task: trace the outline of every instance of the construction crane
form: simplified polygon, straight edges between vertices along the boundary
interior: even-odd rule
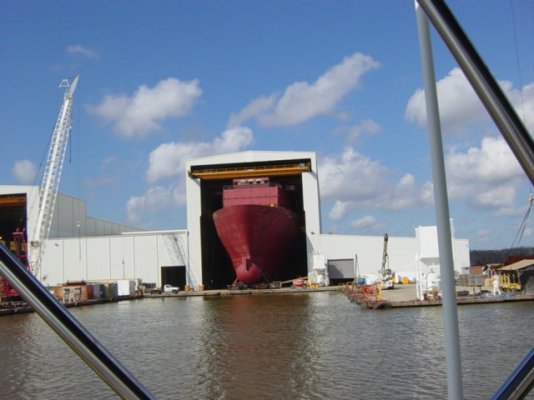
[[[35,227],[34,234],[30,243],[30,269],[34,275],[38,275],[44,253],[45,247],[45,242],[48,237],[50,229],[58,191],[63,164],[71,128],[71,118],[72,110],[73,94],[78,84],[79,76],[76,76],[71,84],[67,79],[63,79],[59,87],[65,89],[63,101],[54,129],[51,140],[47,161],[44,172],[42,184],[40,188],[40,195],[39,210]]]
[[[382,263],[380,273],[381,278],[383,286],[382,285],[383,289],[393,289],[394,287],[393,274],[388,264],[389,260],[388,253],[387,248],[388,250],[388,236],[387,232],[384,236],[383,252],[382,259]]]

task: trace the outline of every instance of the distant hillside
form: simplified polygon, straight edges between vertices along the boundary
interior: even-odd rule
[[[522,247],[509,250],[511,249],[493,250],[470,250],[470,259],[471,265],[482,265],[498,263],[502,263],[509,257],[534,258],[534,247]]]

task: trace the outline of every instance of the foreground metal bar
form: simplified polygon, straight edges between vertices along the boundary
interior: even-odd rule
[[[443,0],[416,0],[424,10],[427,16],[453,55],[477,94],[491,116],[519,162],[532,184],[534,184],[534,141],[499,86],[489,70]]]
[[[458,320],[455,287],[451,231],[444,159],[435,80],[428,22],[424,11],[416,4],[416,11],[420,49],[424,80],[426,108],[432,164],[433,185],[438,233],[438,243],[440,264],[441,286],[443,301],[444,336],[447,365],[447,390],[449,400],[459,400],[463,398]]]
[[[526,396],[534,386],[534,347],[530,349],[530,350],[506,380],[497,391],[492,398],[492,400],[499,400],[524,399]]]
[[[103,346],[73,317],[63,305],[59,303],[6,247],[0,243],[0,273],[10,284],[31,306],[45,321],[100,378],[104,381],[123,399],[156,399],[153,395]]]

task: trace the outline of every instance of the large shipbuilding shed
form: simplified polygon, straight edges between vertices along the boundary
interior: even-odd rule
[[[193,284],[202,284],[207,288],[220,288],[232,283],[236,279],[231,262],[217,235],[213,220],[213,213],[222,207],[222,192],[224,187],[232,184],[234,179],[266,177],[292,190],[293,194],[292,211],[298,215],[299,234],[290,257],[286,262],[286,277],[307,276],[312,261],[313,249],[308,239],[313,232],[320,232],[320,211],[317,169],[315,153],[309,152],[245,151],[247,152],[234,153],[194,159],[186,163],[187,221],[190,241],[189,268]]]

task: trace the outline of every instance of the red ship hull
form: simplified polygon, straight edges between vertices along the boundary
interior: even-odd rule
[[[241,204],[224,207],[213,214],[214,221],[217,232],[232,261],[236,275],[238,280],[244,283],[253,283],[276,280],[280,277],[298,233],[297,215],[285,207],[253,204]]]

